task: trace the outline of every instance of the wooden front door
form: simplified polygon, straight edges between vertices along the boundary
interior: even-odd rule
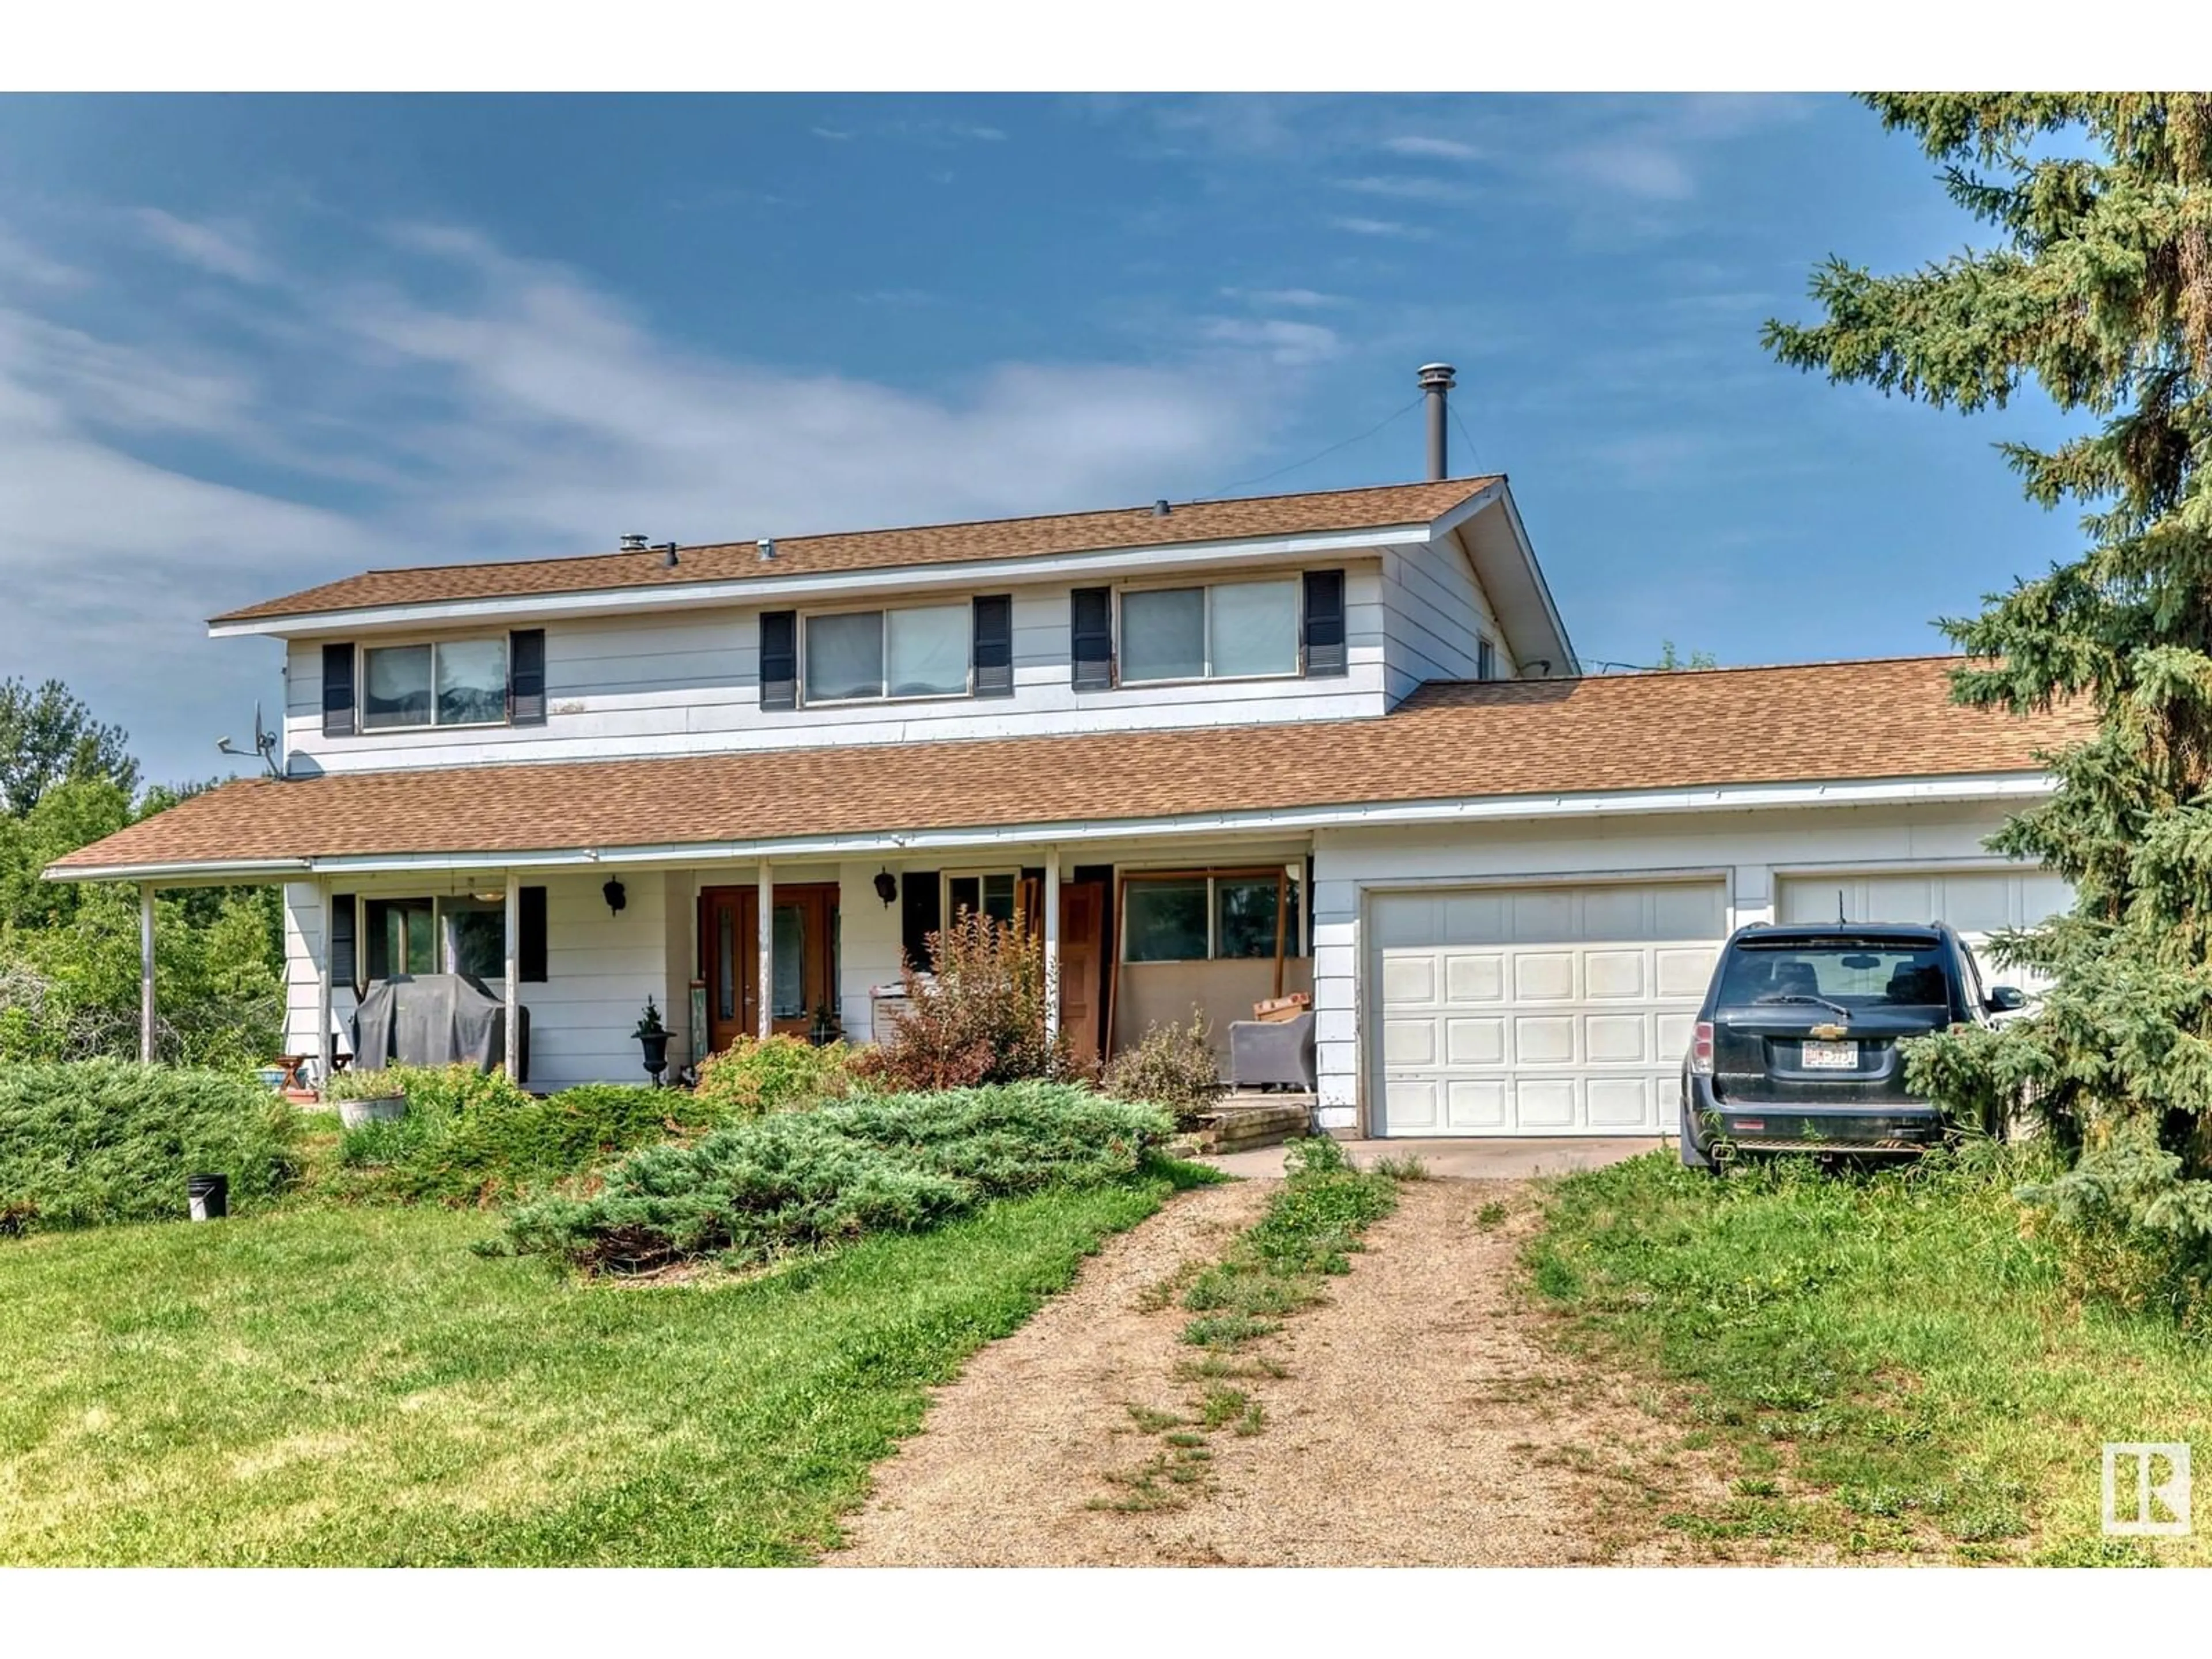
[[[1095,1060],[1100,1059],[1105,975],[1104,930],[1107,886],[1100,881],[1064,884],[1060,890],[1060,1001],[1062,1026],[1078,1058]]]
[[[771,1012],[774,1031],[804,1037],[809,1035],[817,1009],[825,1006],[836,1014],[836,966],[839,889],[833,884],[776,885],[774,902]],[[700,898],[699,934],[702,979],[706,981],[709,1048],[720,1053],[740,1036],[757,1034],[759,1015],[758,886],[704,889]]]

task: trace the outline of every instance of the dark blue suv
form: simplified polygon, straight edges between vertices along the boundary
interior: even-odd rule
[[[1971,951],[1947,925],[1753,925],[1736,931],[1724,945],[1701,1008],[1682,1073],[1679,1146],[1685,1165],[1714,1169],[1721,1142],[1735,1152],[1798,1152],[1911,1155],[1945,1136],[1954,1126],[1936,1104],[1911,1097],[1905,1082],[1900,1040],[2019,1009],[2027,998],[2010,986],[1984,988]],[[2002,1124],[1970,1126],[1996,1134]]]

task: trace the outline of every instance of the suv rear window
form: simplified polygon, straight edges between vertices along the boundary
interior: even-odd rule
[[[1942,948],[1937,940],[1911,943],[1895,940],[1860,942],[1845,940],[1740,945],[1731,957],[1721,987],[1720,1004],[1736,1006],[1775,1001],[1794,995],[1817,996],[1850,1006],[1944,1005],[1950,1000]]]

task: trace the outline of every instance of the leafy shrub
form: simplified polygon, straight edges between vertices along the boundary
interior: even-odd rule
[[[901,968],[906,1006],[890,1013],[890,1033],[878,1033],[878,1046],[856,1057],[855,1073],[869,1085],[887,1091],[939,1091],[1037,1079],[1069,1078],[1077,1073],[1066,1036],[1047,1037],[1047,1012],[1050,993],[1042,945],[1019,921],[1004,924],[984,914],[963,911],[951,926],[927,936],[933,971],[923,975],[909,962]]]
[[[1106,1067],[1102,1082],[1104,1091],[1116,1098],[1153,1103],[1186,1120],[1210,1106],[1221,1087],[1217,1059],[1208,1042],[1208,1026],[1201,1011],[1194,1007],[1188,1025],[1152,1024],[1137,1045],[1115,1055]]]
[[[460,1065],[441,1068],[395,1066],[366,1073],[340,1073],[332,1079],[331,1095],[343,1098],[404,1091],[408,1114],[398,1121],[373,1122],[343,1132],[339,1155],[347,1172],[333,1184],[341,1196],[402,1200],[490,1203],[587,1170],[600,1162],[672,1132],[671,1113],[684,1114],[687,1096],[641,1085],[586,1084],[541,1100],[496,1073]]]
[[[790,1036],[775,1035],[764,1039],[741,1037],[727,1049],[703,1060],[693,1095],[695,1112],[702,1121],[717,1121],[799,1109],[848,1093],[853,1051],[842,1042],[817,1047]]]
[[[1172,1131],[1169,1119],[1152,1108],[1107,1100],[1071,1085],[1031,1082],[934,1093],[854,1097],[811,1112],[780,1114],[736,1122],[690,1144],[647,1147],[605,1172],[603,1190],[586,1199],[548,1198],[510,1214],[507,1244],[516,1251],[555,1255],[592,1271],[633,1272],[723,1250],[751,1261],[875,1232],[920,1231],[992,1199],[1062,1185],[1094,1185],[1133,1171],[1147,1150]]]
[[[96,1060],[78,1062],[0,1064],[0,1231],[21,1232],[185,1218],[186,1176],[198,1173],[224,1173],[233,1208],[248,1211],[273,1199],[293,1178],[296,1112],[257,1080],[226,1073]]]

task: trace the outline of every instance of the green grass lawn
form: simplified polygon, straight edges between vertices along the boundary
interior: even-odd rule
[[[2212,1345],[2156,1315],[2135,1316],[2069,1295],[2054,1247],[2026,1236],[2008,1175],[1942,1168],[1873,1176],[1823,1176],[1805,1167],[1715,1182],[1660,1153],[1564,1179],[1551,1193],[1547,1224],[1528,1254],[1535,1288],[1609,1358],[1679,1384],[1692,1443],[1723,1443],[1741,1469],[1735,1500],[1716,1512],[1675,1516],[1674,1524],[1710,1537],[1816,1541],[1856,1552],[1929,1546],[1964,1558],[2053,1562],[2212,1562],[2203,1526],[2195,1538],[2138,1542],[2100,1536],[2101,1444],[2108,1441],[2192,1442],[2199,1470],[2212,1472]]]
[[[868,1468],[920,1424],[927,1385],[948,1378],[973,1348],[1015,1328],[1107,1236],[1156,1211],[1169,1188],[1162,1178],[1002,1202],[926,1235],[877,1237],[747,1283],[710,1272],[686,1284],[623,1288],[557,1278],[540,1261],[479,1258],[467,1247],[498,1231],[492,1214],[434,1209],[306,1208],[219,1224],[138,1225],[0,1243],[0,1342],[9,1379],[0,1392],[0,1564],[649,1565],[805,1563],[836,1540],[837,1516],[863,1496]]]

